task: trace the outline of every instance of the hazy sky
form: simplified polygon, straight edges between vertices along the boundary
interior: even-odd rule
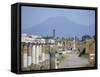
[[[90,36],[91,35],[94,35],[95,33],[95,28],[94,30],[95,24],[95,11],[93,10],[84,10],[70,9],[66,9],[50,8],[36,7],[32,7],[22,6],[22,13],[21,11],[22,16],[21,14],[22,20],[22,33],[27,33],[27,34],[31,33],[27,31],[31,31],[26,29],[28,29],[33,28],[33,30],[34,30],[34,27],[38,26],[40,23],[42,27],[42,23],[46,21],[50,18],[53,19],[51,18],[63,17],[60,19],[55,20],[58,22],[63,22],[63,19],[64,17],[67,23],[67,19],[68,20],[72,22],[72,23],[78,24],[78,26],[82,26],[83,27],[88,26],[89,29],[89,26],[91,30],[87,29],[89,30],[86,32],[89,32]],[[69,30],[67,30],[70,26],[70,25],[68,26],[67,27],[66,31],[63,32],[67,33],[70,33],[65,35],[71,35],[72,32],[66,32]],[[72,26],[74,32],[77,30],[75,29],[74,31],[74,28],[76,28],[76,24],[75,26],[73,25],[75,24],[71,25]],[[48,24],[54,24],[56,25],[54,21],[54,23],[48,22]],[[56,24],[58,25],[56,26],[61,26],[61,23],[60,25]],[[66,23],[65,23],[66,26],[68,24]],[[89,31],[91,31],[92,29],[92,32],[90,32]],[[79,27],[78,30],[80,30]],[[39,31],[41,30],[40,28]],[[60,28],[59,30],[61,30]],[[34,31],[33,32],[34,33],[35,33]],[[88,33],[85,33],[87,34],[88,34]],[[82,35],[81,33],[80,35]]]

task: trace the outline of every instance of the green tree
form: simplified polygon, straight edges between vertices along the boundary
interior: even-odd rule
[[[91,39],[91,36],[89,35],[86,35],[82,36],[82,41],[85,41],[87,39]]]

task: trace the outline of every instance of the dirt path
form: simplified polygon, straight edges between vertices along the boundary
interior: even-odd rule
[[[79,57],[78,58],[78,54],[74,53],[67,53],[66,57],[65,57],[59,65],[58,68],[71,68],[80,67],[84,67],[89,66],[89,63],[87,58]]]

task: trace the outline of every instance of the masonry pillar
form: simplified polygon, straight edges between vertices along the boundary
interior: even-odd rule
[[[23,67],[26,68],[27,68],[27,44],[25,43],[23,47],[23,59],[22,57],[23,63]]]
[[[32,57],[31,59],[32,49],[32,44],[30,43],[29,42],[28,46],[27,59],[27,65],[30,66],[31,66],[32,60],[31,61]]]
[[[42,45],[40,43],[40,45],[39,48],[40,46],[39,51],[39,57],[40,61],[38,62],[42,62]]]
[[[42,48],[42,61],[45,61],[45,45],[43,45]]]
[[[36,50],[35,52],[36,48],[35,44],[33,44],[32,49],[32,64],[36,64],[36,63],[35,59],[36,60],[35,58],[36,54],[35,56]]]
[[[36,64],[39,64],[39,45],[37,45],[36,48]]]
[[[55,53],[54,52],[50,52],[50,69],[55,69]]]

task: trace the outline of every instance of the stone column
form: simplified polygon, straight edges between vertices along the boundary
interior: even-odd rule
[[[27,59],[27,65],[30,66],[31,66],[32,60],[31,61],[32,57],[31,59],[32,49],[32,44],[30,43],[29,42],[28,46]]]
[[[50,52],[50,69],[55,69],[55,52]]]
[[[36,48],[36,64],[39,64],[39,45],[37,45]]]
[[[27,44],[24,44],[23,49],[23,67],[26,68],[27,68]]]
[[[36,48],[35,44],[33,44],[32,49],[32,64],[36,64],[35,58],[36,54],[35,56]]]
[[[42,48],[42,61],[45,61],[45,45],[43,45]]]
[[[42,45],[40,45],[39,55],[40,57],[39,56],[40,59],[40,63],[42,60]]]

